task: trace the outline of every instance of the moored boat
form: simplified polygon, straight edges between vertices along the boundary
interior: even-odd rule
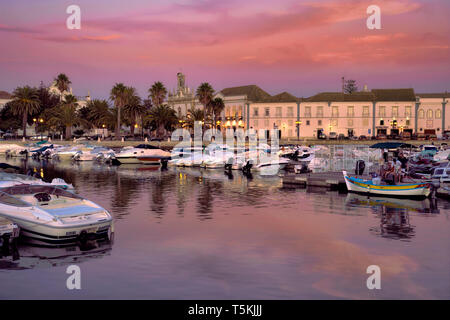
[[[428,197],[431,193],[431,185],[425,182],[419,183],[405,183],[394,185],[387,185],[379,183],[375,183],[371,180],[366,180],[354,177],[348,176],[347,172],[343,170],[343,173],[348,191],[358,193],[380,195],[386,196],[403,197]]]
[[[7,218],[20,227],[21,236],[48,245],[59,245],[96,238],[110,237],[113,231],[113,223],[111,215],[104,208],[71,192],[55,186],[27,183],[4,187],[0,187],[0,216]]]

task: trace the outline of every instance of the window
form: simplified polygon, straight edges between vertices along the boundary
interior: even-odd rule
[[[405,117],[411,117],[411,106],[406,106],[405,109]]]
[[[293,126],[293,120],[291,119],[289,120],[288,121],[288,126]]]
[[[432,109],[428,109],[427,112],[427,119],[432,119],[433,117],[433,110]]]
[[[294,115],[293,107],[288,107],[287,112],[287,116],[289,117],[293,117]]]
[[[384,126],[384,120],[380,120],[380,126]]]
[[[364,127],[368,127],[369,125],[369,119],[368,118],[364,118],[363,121],[363,125]]]
[[[318,126],[322,126],[322,120],[318,120]]]
[[[369,106],[363,106],[363,117],[369,117]]]
[[[354,107],[352,106],[348,106],[347,109],[347,117],[354,117]]]
[[[265,116],[268,117],[270,116],[270,109],[271,108],[267,107],[265,109]]]
[[[309,126],[310,124],[310,120],[306,120],[306,125]]]
[[[441,119],[441,109],[440,111],[439,109],[435,111],[435,118],[437,119]]]
[[[423,109],[420,109],[418,112],[418,118],[423,119],[425,117],[425,113]]]
[[[235,117],[236,115],[236,106],[233,106],[232,109],[232,116]]]
[[[379,109],[379,117],[385,117],[386,115],[386,110],[385,106],[380,106]]]
[[[311,107],[305,107],[305,117],[311,117]]]
[[[347,123],[348,127],[353,127],[353,119],[348,119]]]
[[[338,126],[338,122],[337,119],[332,119],[330,123],[332,127],[337,127]]]
[[[336,106],[332,106],[332,117],[337,117],[339,116],[338,107]]]
[[[318,106],[317,108],[317,112],[316,116],[319,117],[323,117],[323,106]]]
[[[431,120],[427,120],[426,123],[426,127],[430,129],[433,128],[433,121]]]
[[[266,119],[265,118],[264,123],[265,128],[269,127],[269,121],[270,120]]]
[[[281,120],[276,120],[276,125],[279,129],[281,126]]]
[[[280,107],[276,107],[276,115],[277,117],[281,117],[282,115],[282,108]]]
[[[258,107],[254,107],[253,110],[253,116],[258,116],[258,110],[259,112]]]
[[[254,127],[258,127],[258,120],[253,120],[253,125]]]
[[[410,121],[408,118],[406,121],[406,124],[404,125],[409,126],[410,125]]]
[[[392,117],[398,117],[398,108],[400,107],[396,106],[393,106],[392,109]]]

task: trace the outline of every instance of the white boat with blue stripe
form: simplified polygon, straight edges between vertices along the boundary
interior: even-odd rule
[[[348,176],[347,172],[343,171],[344,176],[346,185],[349,192],[377,195],[400,197],[428,197],[431,193],[431,185],[425,182],[411,183],[405,183],[394,185],[390,185],[375,183],[371,180],[366,180],[354,177]]]
[[[0,188],[0,216],[5,217],[20,226],[20,236],[45,245],[58,245],[93,239],[112,237],[113,229],[113,219],[108,211],[91,201],[85,199],[76,194],[57,186],[37,184],[36,185],[23,183]]]

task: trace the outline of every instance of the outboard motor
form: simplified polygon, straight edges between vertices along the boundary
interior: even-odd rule
[[[365,167],[365,162],[362,160],[358,160],[356,163],[355,174],[358,175],[362,175],[364,173]]]
[[[161,159],[161,169],[162,171],[167,170],[168,166],[168,159]]]
[[[250,161],[247,161],[247,162],[242,168],[243,173],[246,175],[250,174],[251,173],[251,169],[253,165],[252,164]]]

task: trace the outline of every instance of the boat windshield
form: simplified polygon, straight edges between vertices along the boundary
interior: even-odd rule
[[[45,193],[59,197],[60,196],[77,199],[84,199],[77,195],[56,186],[41,185],[37,185],[21,184],[22,185],[17,185],[9,187],[4,188],[0,188],[0,193],[5,194],[12,196],[17,195],[26,195],[40,193]]]
[[[28,207],[31,205],[26,202],[12,196],[4,192],[0,191],[0,203],[12,206],[21,207]]]

